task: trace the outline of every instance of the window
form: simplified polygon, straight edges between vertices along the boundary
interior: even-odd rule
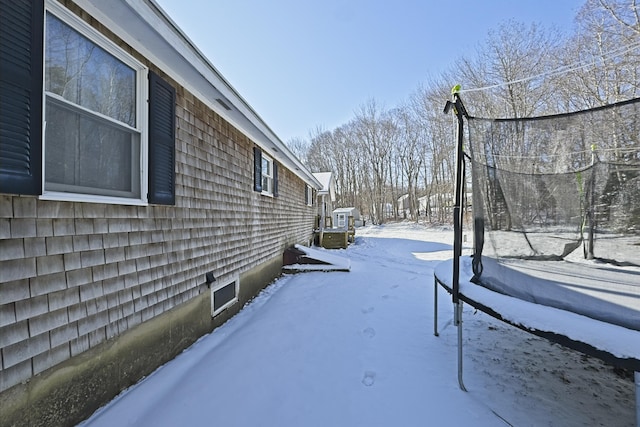
[[[3,9],[5,21],[13,24],[0,40],[1,51],[12,51],[12,56],[0,55],[0,86],[4,114],[0,114],[0,126],[11,130],[0,144],[0,188],[6,193],[39,195],[46,199],[131,204],[175,204],[175,88],[148,69],[58,2],[51,0],[33,0],[29,2],[15,2],[14,7]]]
[[[254,190],[263,193],[261,194],[277,197],[278,195],[278,164],[271,158],[263,154],[260,148],[254,146]]]
[[[144,67],[110,46],[89,28],[68,13],[63,13],[68,21],[76,24],[75,29],[52,13],[47,11],[45,30],[45,62],[44,67],[45,101],[44,192],[55,192],[142,199],[142,188],[141,165],[145,155],[141,122],[142,94]]]
[[[269,194],[273,194],[273,160],[263,155],[262,158],[262,166],[261,170],[262,174],[262,192]]]
[[[346,214],[342,213],[338,213],[337,216],[337,227],[344,228],[346,224]]]
[[[307,184],[305,187],[305,197],[306,203],[308,206],[312,206],[313,204],[313,192],[312,187]]]
[[[239,280],[237,278],[231,281],[211,289],[211,300],[212,318],[231,305],[238,301]]]

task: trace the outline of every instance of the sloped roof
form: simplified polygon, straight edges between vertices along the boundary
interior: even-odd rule
[[[322,187],[317,194],[321,196],[329,195],[331,202],[335,202],[336,197],[335,194],[335,184],[332,172],[316,172],[312,174],[316,180],[320,182]]]
[[[318,195],[329,195],[332,202],[335,202],[336,197],[335,194],[335,184],[332,172],[317,172],[312,175],[322,184],[322,189],[318,191]]]
[[[314,177],[322,184],[322,189],[318,190],[321,192],[329,193],[330,187],[333,177],[333,173],[331,172],[316,172],[318,173],[313,173]]]
[[[359,212],[357,208],[353,207],[345,207],[341,208],[338,208],[333,211],[333,213],[350,213],[354,212],[359,214]]]

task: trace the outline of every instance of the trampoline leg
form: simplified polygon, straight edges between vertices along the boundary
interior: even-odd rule
[[[636,388],[636,427],[640,427],[640,372],[634,372],[633,377],[635,378]]]
[[[460,390],[467,391],[464,385],[463,380],[463,353],[462,349],[463,344],[462,335],[462,318],[463,304],[461,300],[454,306],[455,318],[455,323],[458,328],[458,379]]]
[[[438,303],[438,284],[436,279],[434,277],[434,336],[439,336],[437,323],[438,307],[437,309]]]

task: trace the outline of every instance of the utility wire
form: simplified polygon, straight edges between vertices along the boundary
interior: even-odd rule
[[[597,65],[597,63],[607,60],[614,56],[623,55],[632,51],[640,47],[640,41],[633,43],[630,45],[616,49],[607,53],[601,58],[583,64],[582,61],[560,67],[554,70],[536,75],[501,83],[477,88],[465,89],[461,89],[458,93],[466,93],[482,91],[501,87],[516,83],[520,83],[546,77],[561,75],[584,68]]]

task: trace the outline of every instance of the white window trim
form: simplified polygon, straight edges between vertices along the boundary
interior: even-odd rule
[[[313,191],[312,187],[308,184],[307,183],[305,189],[306,201],[306,205],[309,206],[313,206]]]
[[[236,276],[223,282],[219,285],[211,288],[211,316],[214,317],[229,307],[238,302],[238,298],[239,290],[240,285],[239,276]],[[214,298],[215,292],[231,284],[234,283],[235,287],[235,297],[226,303],[216,310],[215,309],[215,303]]]
[[[104,50],[136,71],[136,126],[135,130],[140,136],[140,163],[139,167],[140,179],[140,198],[118,197],[67,192],[49,191],[45,190],[45,170],[46,160],[45,155],[46,133],[45,110],[46,104],[45,79],[42,80],[42,92],[43,96],[42,109],[43,124],[42,141],[42,152],[43,157],[41,174],[42,178],[42,194],[38,198],[46,200],[101,203],[127,205],[148,205],[148,183],[148,68],[121,49],[114,43],[94,28],[56,1],[52,0],[45,0],[45,26],[43,30],[46,35],[46,14],[49,12]],[[46,62],[46,45],[43,51],[43,68]],[[43,37],[46,44],[46,36]],[[92,113],[99,117],[98,113]]]
[[[270,182],[270,187],[267,191],[262,184],[262,190],[261,194],[270,197],[274,197],[273,188],[274,190],[274,177],[273,175],[274,159],[262,152],[262,161],[266,161],[270,163],[271,175],[265,175],[264,171],[261,164],[261,176],[264,184],[265,176],[269,178]]]

